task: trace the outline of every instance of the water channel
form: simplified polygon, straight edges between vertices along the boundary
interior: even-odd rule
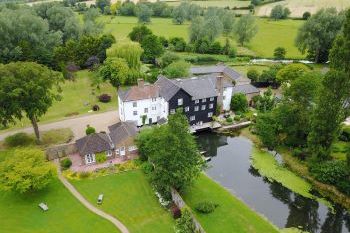
[[[206,156],[213,157],[209,163],[209,167],[206,171],[207,175],[229,190],[232,194],[239,198],[256,211],[263,215],[280,228],[296,227],[311,233],[350,233],[350,213],[345,209],[338,205],[334,205],[334,212],[323,204],[314,200],[303,197],[295,193],[276,182],[271,182],[260,176],[257,170],[252,167],[250,163],[250,157],[253,144],[249,139],[242,137],[231,137],[213,133],[202,133],[197,135],[197,140],[201,149],[207,152]]]

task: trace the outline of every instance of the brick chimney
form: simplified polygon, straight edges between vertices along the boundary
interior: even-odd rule
[[[144,80],[142,79],[138,79],[137,82],[138,83],[138,87],[144,87]]]
[[[221,105],[220,111],[224,110],[223,109],[223,78],[224,80],[223,74],[222,76],[221,74],[217,76],[216,81],[216,90],[218,95],[217,99],[217,103],[220,107]]]

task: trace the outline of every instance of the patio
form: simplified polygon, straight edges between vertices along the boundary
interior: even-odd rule
[[[133,159],[137,157],[137,153],[131,155],[126,157],[123,157],[117,156],[113,158],[109,159],[105,162],[100,164],[95,163],[95,164],[88,165],[84,164],[83,160],[79,154],[75,153],[68,156],[71,159],[72,163],[70,169],[75,172],[91,172],[100,169],[115,165],[116,164],[120,164],[125,162],[131,159]]]

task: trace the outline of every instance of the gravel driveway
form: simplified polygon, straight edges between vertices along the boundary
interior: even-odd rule
[[[118,122],[119,120],[118,111],[109,111],[102,113],[97,114],[85,115],[80,117],[72,118],[64,120],[51,123],[43,124],[39,124],[39,129],[42,133],[42,131],[47,131],[53,129],[66,128],[70,128],[73,132],[75,138],[79,138],[85,135],[86,125],[90,125],[95,128],[97,132],[103,131],[107,131],[108,126]],[[10,131],[4,133],[0,133],[0,141],[9,135],[14,134],[18,132],[33,133],[33,127],[27,127],[21,129]]]

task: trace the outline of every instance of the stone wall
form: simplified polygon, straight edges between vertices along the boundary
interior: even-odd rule
[[[64,157],[69,155],[70,154],[78,153],[77,148],[75,143],[71,143],[69,144],[64,144],[51,147],[46,150],[46,155],[48,160],[53,160],[55,159]]]
[[[172,188],[171,192],[172,200],[177,206],[181,209],[187,205],[180,195],[176,190]],[[192,215],[192,219],[195,226],[197,232],[200,233],[206,233],[205,231],[193,214]]]

